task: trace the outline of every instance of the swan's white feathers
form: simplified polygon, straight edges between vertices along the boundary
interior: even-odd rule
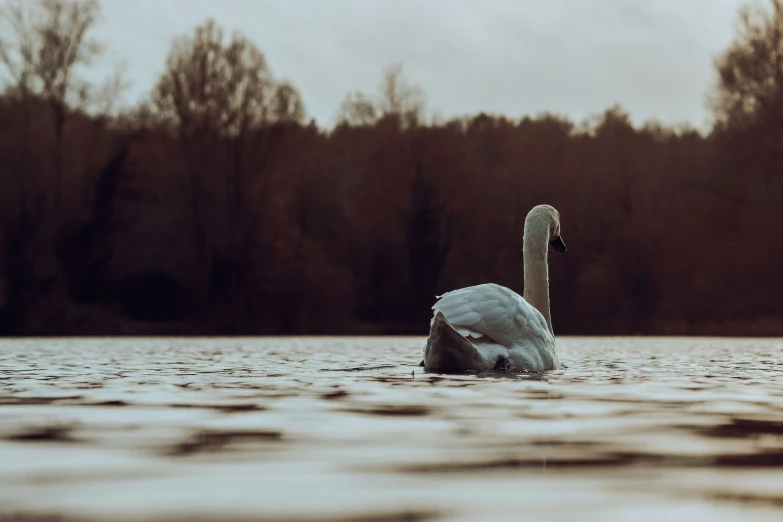
[[[537,370],[560,367],[554,348],[555,342],[541,313],[521,296],[505,287],[489,283],[459,289],[441,295],[433,306],[432,328],[439,313],[445,318],[451,328],[473,345],[482,362],[479,367],[472,363],[474,369],[491,370],[500,356],[507,358],[514,368]],[[428,359],[427,348],[424,360]],[[436,342],[434,348],[440,348]]]
[[[521,339],[536,337],[551,338],[543,316],[531,305],[520,296],[506,287],[495,284],[483,284],[456,290],[443,294],[433,306],[433,312],[440,311],[461,335],[468,337],[477,337],[486,336],[501,345],[510,348]]]

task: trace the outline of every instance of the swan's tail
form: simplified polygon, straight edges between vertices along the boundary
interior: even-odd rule
[[[484,366],[484,362],[473,344],[457,332],[441,312],[437,311],[432,323],[424,354],[424,364],[425,370],[434,370],[446,372],[456,372],[472,370]]]

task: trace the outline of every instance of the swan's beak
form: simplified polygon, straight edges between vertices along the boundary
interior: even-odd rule
[[[557,236],[557,237],[551,240],[550,243],[555,251],[562,253],[566,252],[567,248],[565,244],[560,236]]]

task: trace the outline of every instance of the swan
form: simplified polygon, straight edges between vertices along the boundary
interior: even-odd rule
[[[555,251],[562,253],[567,250],[560,234],[560,217],[558,211],[550,205],[538,205],[531,209],[525,220],[523,238],[524,276],[524,297],[507,288],[497,284],[482,284],[454,290],[437,297],[437,302],[432,306],[433,316],[421,366],[428,370],[447,372],[506,370],[526,370],[539,371],[560,369],[560,362],[555,349],[555,341],[550,312],[547,256],[549,243]]]

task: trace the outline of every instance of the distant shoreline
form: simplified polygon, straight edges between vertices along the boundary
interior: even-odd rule
[[[356,322],[338,327],[311,332],[268,330],[233,331],[210,324],[197,325],[190,321],[168,322],[142,322],[117,317],[93,323],[86,321],[61,331],[46,331],[37,329],[12,335],[0,335],[1,338],[76,337],[215,337],[318,336],[427,336],[428,324],[409,322]],[[675,321],[652,321],[649,327],[640,331],[625,331],[618,329],[597,332],[563,331],[555,332],[558,337],[574,336],[579,337],[629,337],[633,336],[666,337],[745,337],[772,338],[783,337],[783,322],[771,318],[747,321],[703,321],[697,322]]]

